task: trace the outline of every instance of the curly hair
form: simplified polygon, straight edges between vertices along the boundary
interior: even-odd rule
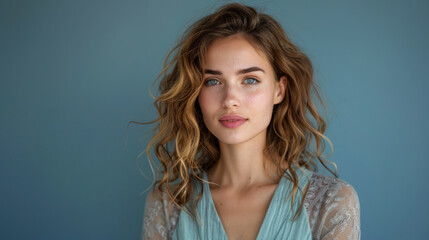
[[[195,213],[195,208],[203,193],[192,196],[196,191],[196,183],[203,184],[202,173],[209,170],[218,160],[220,156],[218,139],[205,127],[197,99],[203,83],[204,62],[208,47],[214,40],[240,34],[256,48],[265,54],[272,66],[278,80],[282,75],[287,77],[285,96],[282,102],[274,106],[272,120],[268,127],[264,153],[277,169],[280,176],[289,168],[286,178],[293,182],[292,203],[298,189],[298,175],[292,166],[316,171],[318,162],[336,176],[336,166],[323,156],[326,141],[332,146],[331,142],[324,135],[326,124],[316,107],[312,95],[324,106],[313,78],[313,67],[308,57],[291,42],[278,22],[267,14],[259,13],[252,7],[235,3],[222,6],[213,13],[202,18],[189,27],[177,45],[170,51],[165,60],[163,69],[157,78],[161,80],[159,84],[159,94],[154,103],[159,115],[156,121],[155,133],[146,147],[149,164],[153,165],[150,152],[152,148],[161,165],[158,170],[161,177],[155,181],[153,188],[166,193],[171,201],[178,207],[190,214]],[[334,172],[325,163],[332,163],[335,168]],[[297,213],[301,213],[303,204],[301,203]],[[191,206],[186,205],[191,200]]]

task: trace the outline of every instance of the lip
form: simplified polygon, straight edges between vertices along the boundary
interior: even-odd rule
[[[225,115],[223,116],[218,120],[221,121],[236,120],[245,120],[247,119],[238,115]]]
[[[238,115],[223,115],[219,120],[220,123],[224,126],[228,128],[236,128],[240,126],[246,122],[247,120],[247,119]]]

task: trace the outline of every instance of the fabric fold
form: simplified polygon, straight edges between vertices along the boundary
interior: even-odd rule
[[[311,240],[311,231],[307,215],[304,208],[293,222],[293,218],[296,210],[301,203],[303,196],[298,189],[293,206],[293,212],[291,209],[291,192],[293,188],[293,183],[286,178],[286,171],[277,186],[258,234],[257,240],[276,239],[296,239]],[[202,190],[203,194],[201,199],[197,205],[196,210],[201,220],[201,225],[198,220],[194,221],[186,212],[181,211],[171,239],[211,239],[228,240],[227,236],[219,216],[217,212],[212,198],[210,193],[210,189],[207,183],[203,182],[203,189],[196,183],[196,194]],[[298,185],[303,191],[313,172],[306,170],[297,168],[296,171],[299,181]],[[203,171],[203,179],[207,181],[207,175]]]

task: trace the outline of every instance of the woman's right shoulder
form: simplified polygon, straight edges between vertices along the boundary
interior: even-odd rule
[[[177,208],[169,196],[165,191],[162,191],[157,188],[153,188],[148,194],[146,198],[146,209],[150,209],[154,210],[161,211],[161,210],[165,212],[167,218],[168,218],[174,214],[177,210]]]
[[[162,200],[165,196],[166,195],[165,192],[160,191],[158,188],[152,188],[147,195],[146,199],[146,203],[150,202],[150,203],[158,201],[162,201]]]
[[[157,189],[153,189],[147,194],[144,213],[143,228],[143,239],[169,239],[174,228],[176,224],[180,210],[171,201],[166,193]]]

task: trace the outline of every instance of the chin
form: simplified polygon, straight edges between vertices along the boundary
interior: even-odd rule
[[[252,142],[251,141],[253,140],[260,141],[255,139],[257,139],[259,135],[253,136],[233,136],[229,135],[231,136],[220,136],[218,137],[216,136],[220,144],[235,145]]]
[[[220,134],[214,134],[215,136],[218,140],[220,144],[224,144],[231,145],[239,144],[247,141],[248,139],[242,136],[230,136],[232,135],[227,136]]]
[[[255,129],[244,128],[242,129],[237,129],[234,131],[230,131],[222,129],[212,129],[215,131],[210,131],[218,140],[220,144],[235,145],[246,143],[249,143],[255,141],[259,143],[261,140],[265,145],[266,129],[267,128]]]
[[[237,145],[244,142],[246,141],[238,140],[233,140],[227,139],[229,140],[224,140],[218,139],[220,144],[231,145]]]

